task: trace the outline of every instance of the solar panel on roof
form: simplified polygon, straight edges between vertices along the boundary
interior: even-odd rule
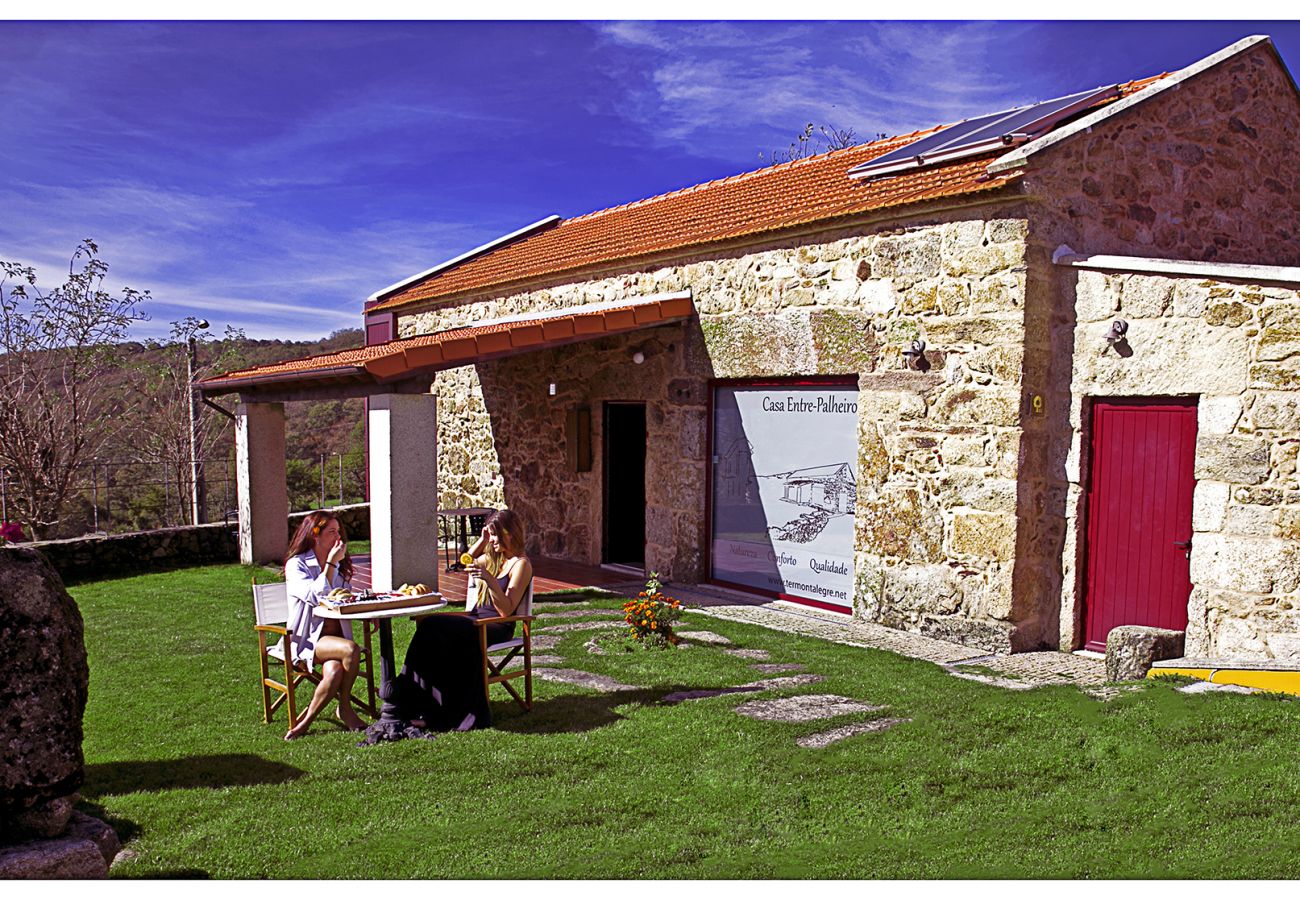
[[[848,173],[851,178],[862,179],[878,177],[1024,143],[1040,135],[1065,118],[1102,100],[1118,95],[1118,85],[1112,85],[962,121],[853,168]]]

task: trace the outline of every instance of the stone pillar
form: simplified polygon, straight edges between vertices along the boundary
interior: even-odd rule
[[[390,590],[404,582],[422,582],[437,589],[437,527],[436,396],[432,394],[383,394],[369,397],[368,429],[372,583],[375,591]]]
[[[240,403],[236,411],[236,439],[240,561],[244,564],[278,562],[283,559],[288,539],[287,529],[288,503],[285,456],[285,416],[283,403]]]

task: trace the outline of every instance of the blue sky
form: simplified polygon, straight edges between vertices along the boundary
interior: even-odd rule
[[[379,22],[4,22],[0,23],[0,258],[37,265],[44,287],[56,284],[78,239],[93,236],[111,267],[110,284],[151,290],[150,321],[135,328],[135,337],[165,337],[171,321],[191,314],[245,329],[251,337],[307,339],[360,324],[361,303],[374,291],[549,214],[572,216],[761,166],[760,153],[783,147],[810,121],[855,129],[860,139],[891,134],[1181,67],[1248,34],[1269,33],[1293,71],[1300,71],[1300,22]]]

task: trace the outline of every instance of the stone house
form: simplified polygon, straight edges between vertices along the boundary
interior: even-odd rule
[[[259,521],[283,528],[275,456],[278,403],[310,396],[369,396],[375,583],[427,574],[427,552],[403,537],[432,526],[433,507],[512,506],[530,523],[529,552],[589,564],[627,565],[681,582],[708,582],[791,599],[995,651],[1101,647],[1114,624],[1158,624],[1186,630],[1188,655],[1300,659],[1300,183],[1293,146],[1300,131],[1300,94],[1270,40],[1253,36],[1178,71],[1092,93],[1037,130],[881,172],[875,160],[943,133],[935,128],[774,166],[570,219],[551,217],[378,292],[366,303],[367,347],[206,380],[207,395],[240,392],[241,535],[246,558],[257,557]],[[790,483],[811,471],[844,503],[791,504]]]

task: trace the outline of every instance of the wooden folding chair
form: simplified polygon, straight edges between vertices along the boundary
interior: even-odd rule
[[[321,676],[315,671],[293,664],[287,627],[288,613],[287,587],[285,583],[258,584],[254,582],[252,586],[255,616],[255,631],[258,637],[260,670],[264,709],[264,722],[270,723],[276,709],[287,703],[290,728],[299,722],[295,688],[305,679],[314,685],[320,682]],[[355,622],[362,626],[361,665],[358,682],[354,683],[353,703],[373,717],[379,715],[371,661],[371,622]],[[363,678],[366,684],[367,700],[363,701],[354,691]],[[281,695],[272,701],[272,691]],[[276,680],[283,671],[283,681]],[[276,677],[272,677],[272,668],[276,669]]]
[[[490,686],[500,683],[525,711],[532,711],[532,670],[531,637],[533,586],[531,580],[514,616],[494,617],[474,620],[479,629],[478,633],[484,664],[484,689],[490,701]],[[486,625],[508,622],[522,622],[522,634],[505,641],[488,645]],[[525,689],[522,698],[511,681],[520,677],[524,678]],[[506,667],[522,653],[522,667],[507,671]],[[505,653],[500,659],[494,659],[492,654]],[[471,608],[472,598],[467,598],[467,610]]]

